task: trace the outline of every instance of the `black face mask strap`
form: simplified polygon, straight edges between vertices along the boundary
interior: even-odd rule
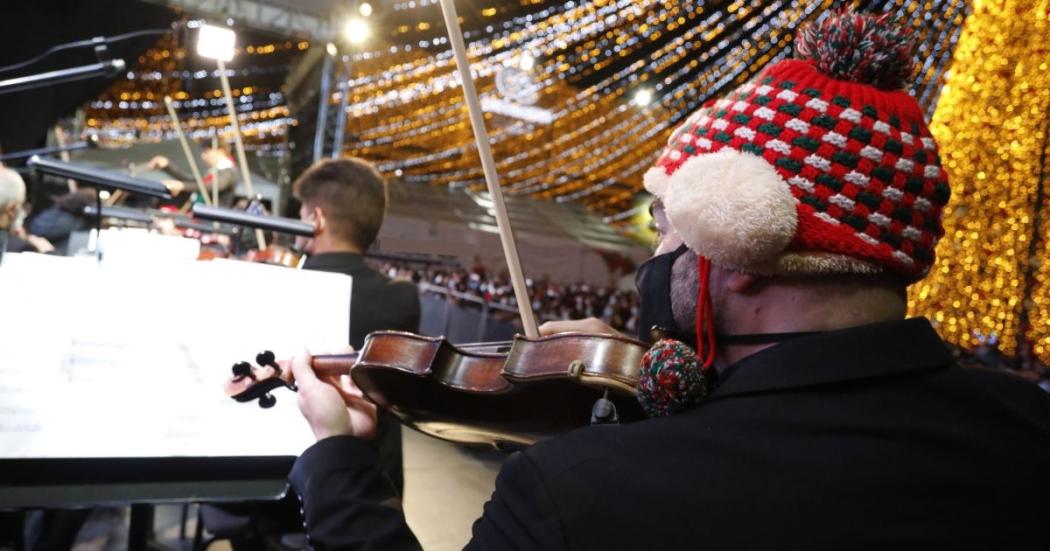
[[[781,333],[762,333],[750,334],[728,335],[718,335],[717,337],[719,344],[744,345],[751,345],[775,343],[820,334],[820,332],[785,332]]]

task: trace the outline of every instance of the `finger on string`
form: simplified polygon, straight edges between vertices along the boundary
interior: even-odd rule
[[[339,379],[333,377],[325,381],[333,387],[339,394],[343,400],[349,407],[356,403],[366,401],[362,395],[347,391],[340,383]]]
[[[291,363],[291,369],[295,378],[300,384],[304,382],[309,383],[319,381],[311,366],[311,355],[305,348],[296,354]]]

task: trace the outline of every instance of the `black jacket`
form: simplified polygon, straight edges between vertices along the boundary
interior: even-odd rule
[[[302,269],[348,274],[352,277],[351,287],[349,344],[356,349],[361,349],[366,336],[373,331],[381,330],[418,331],[420,316],[420,305],[416,286],[410,282],[393,281],[366,265],[362,256],[350,253],[324,253],[308,257]],[[376,438],[383,469],[397,488],[399,495],[403,488],[403,474],[400,424],[393,416],[384,413],[380,415]]]
[[[721,386],[701,405],[680,415],[619,426],[592,426],[537,445],[510,458],[498,476],[495,492],[475,526],[470,549],[1046,549],[1050,544],[1050,398],[1037,387],[1006,373],[958,368],[928,322],[921,318],[854,328],[785,342],[749,357],[726,370]],[[371,442],[336,436],[315,444],[298,459],[290,480],[303,498],[308,531],[316,548],[410,549],[418,546],[398,509],[391,507],[392,489],[377,477],[366,459],[375,452]]]

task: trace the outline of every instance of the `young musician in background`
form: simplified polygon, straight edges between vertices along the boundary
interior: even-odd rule
[[[351,158],[320,161],[303,173],[293,185],[293,192],[301,204],[300,219],[315,226],[315,236],[302,242],[302,246],[309,255],[302,269],[348,274],[352,277],[349,345],[360,350],[367,335],[375,330],[394,330],[417,332],[420,320],[420,303],[415,285],[404,281],[394,281],[366,265],[363,255],[376,239],[384,219],[387,197],[386,181],[367,161]],[[380,419],[376,437],[384,470],[401,492],[403,486],[401,451],[400,424],[395,418],[382,415]]]
[[[387,194],[385,179],[368,163],[358,159],[322,160],[302,174],[293,184],[293,193],[302,204],[299,218],[315,226],[315,236],[299,244],[310,256],[301,269],[341,273],[351,276],[350,329],[347,342],[358,350],[369,333],[379,330],[417,331],[420,319],[420,305],[416,286],[406,281],[393,281],[365,264],[363,255],[373,243],[383,223]],[[401,495],[403,491],[403,476],[401,430],[400,423],[392,416],[381,414],[375,427],[374,441],[378,449],[377,468]],[[298,502],[270,507],[264,505],[255,509],[259,516],[280,517],[282,529],[290,528],[289,517],[293,520],[295,528],[302,529]],[[237,548],[249,548],[258,543],[254,541],[241,543]]]

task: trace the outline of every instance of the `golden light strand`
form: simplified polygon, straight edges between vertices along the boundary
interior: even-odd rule
[[[1038,270],[1037,285],[1025,285],[1030,266],[1029,249],[1032,238],[1039,235],[1035,227],[1040,170],[1045,153],[1047,109],[1050,103],[1050,51],[1048,47],[1050,0],[977,0],[956,48],[951,69],[930,127],[940,146],[943,163],[950,177],[953,196],[945,212],[946,235],[937,248],[938,260],[928,278],[913,286],[909,303],[912,314],[929,316],[945,340],[970,347],[981,337],[996,335],[1004,352],[1013,354],[1017,345],[1026,290],[1033,288],[1030,337],[1036,340],[1036,351],[1044,362],[1050,360],[1050,298],[1046,282],[1050,277],[1045,266]]]

